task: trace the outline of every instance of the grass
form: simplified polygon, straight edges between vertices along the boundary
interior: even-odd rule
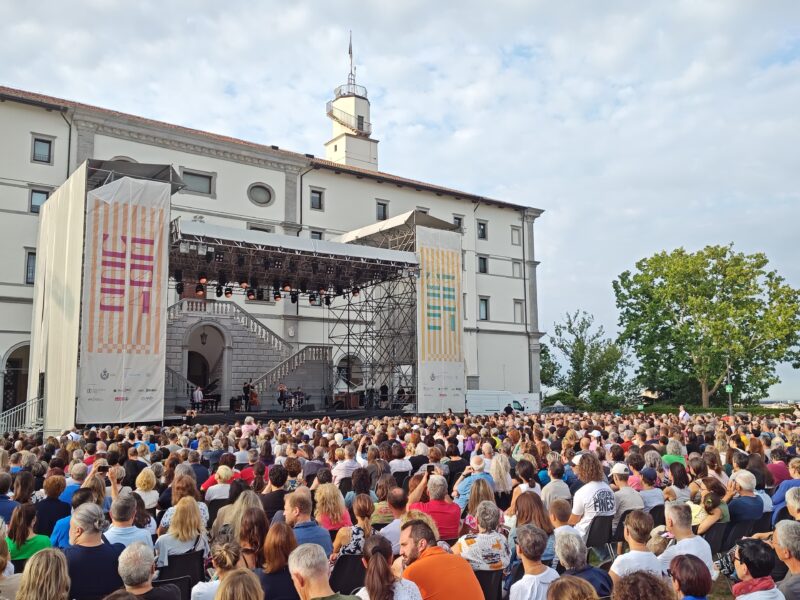
[[[732,594],[729,580],[721,574],[713,585],[711,593],[708,597],[709,600],[729,600],[733,598],[733,594]]]

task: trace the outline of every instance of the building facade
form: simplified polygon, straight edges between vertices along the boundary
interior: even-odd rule
[[[333,136],[325,145],[326,159],[191,129],[25,91],[0,87],[0,262],[0,353],[4,410],[35,394],[26,392],[39,207],[79,164],[88,158],[170,164],[180,173],[187,187],[172,197],[172,218],[313,238],[332,239],[350,231],[415,209],[460,226],[462,233],[464,345],[468,389],[504,390],[539,393],[539,340],[534,223],[543,211],[378,171],[377,141],[373,136],[366,89],[351,82],[337,89],[326,110],[333,123]],[[247,298],[237,295],[229,299],[294,348],[326,345],[327,325],[324,307]],[[222,345],[235,343],[225,331],[214,331],[213,320],[199,319],[183,333],[186,347],[176,358],[180,377],[234,367],[210,356],[191,364],[187,347],[219,339]],[[251,367],[251,377],[258,377],[260,367],[256,360]],[[171,303],[178,304],[176,290],[170,290]]]

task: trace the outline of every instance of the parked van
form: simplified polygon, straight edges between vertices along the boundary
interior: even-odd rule
[[[537,394],[516,394],[506,391],[474,390],[468,390],[466,394],[466,409],[473,415],[487,415],[503,412],[506,406],[510,404],[515,411],[529,413],[538,413],[540,408],[540,401]]]

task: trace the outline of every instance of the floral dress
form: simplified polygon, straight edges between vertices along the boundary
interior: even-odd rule
[[[363,553],[363,549],[365,538],[365,533],[364,529],[357,525],[353,525],[351,529],[350,541],[340,549],[340,555],[360,555]]]

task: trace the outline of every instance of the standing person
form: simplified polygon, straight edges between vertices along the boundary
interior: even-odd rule
[[[251,383],[252,379],[244,383],[242,389],[242,406],[244,406],[245,412],[249,412],[250,408],[250,399]]]
[[[197,386],[192,394],[192,408],[195,410],[202,410],[203,404],[203,393],[201,387]]]
[[[384,537],[376,535],[369,538],[364,544],[362,562],[366,568],[365,585],[356,595],[362,600],[382,600],[390,596],[394,600],[422,600],[419,588],[411,581],[395,576],[391,569],[392,553],[391,543]]]
[[[691,417],[687,411],[685,409],[684,405],[680,405],[679,410],[678,417],[681,422],[681,423],[685,423],[691,419]]]
[[[547,597],[548,587],[559,578],[558,573],[553,569],[543,564],[541,558],[547,544],[548,537],[544,531],[532,525],[523,525],[517,529],[516,546],[517,555],[521,558],[524,569],[524,576],[510,587],[509,600],[543,600]]]

